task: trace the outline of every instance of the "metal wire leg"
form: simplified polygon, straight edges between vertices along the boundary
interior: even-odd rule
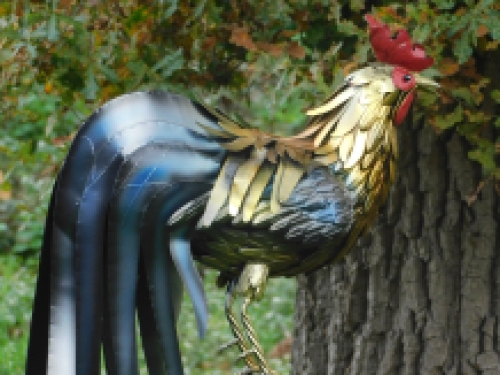
[[[252,352],[257,359],[259,368],[261,373],[268,375],[276,375],[276,373],[270,369],[266,359],[264,355],[264,352],[258,340],[257,335],[252,325],[249,317],[247,313],[247,308],[255,299],[251,296],[246,297],[242,305],[241,318],[242,323],[246,331],[249,340],[252,347]]]
[[[234,336],[235,340],[224,346],[224,348],[237,344],[241,352],[237,359],[242,359],[246,362],[247,368],[240,374],[253,374],[276,375],[276,373],[270,369],[265,357],[264,352],[258,340],[256,332],[252,324],[247,312],[248,307],[252,302],[260,300],[264,292],[268,277],[269,269],[265,264],[247,264],[242,271],[237,281],[235,280],[229,284],[226,295],[225,310],[226,316]],[[235,298],[240,295],[244,297],[241,309],[241,323],[236,317],[233,310],[233,306]]]
[[[238,283],[239,293],[245,297],[241,309],[241,321],[246,333],[247,338],[250,343],[250,350],[246,353],[241,354],[247,356],[251,354],[257,362],[259,373],[267,375],[276,375],[269,367],[264,355],[264,352],[258,340],[256,332],[247,313],[248,306],[253,302],[261,299],[264,293],[266,284],[268,279],[269,270],[268,265],[256,263],[257,264],[247,264],[241,274]]]
[[[234,299],[236,292],[235,283],[234,281],[229,284],[226,296],[225,307],[225,313],[231,329],[235,338],[226,348],[234,344],[237,344],[242,354],[240,357],[244,359],[248,368],[252,372],[259,371],[259,367],[252,356],[247,354],[251,353],[250,352],[250,348],[245,336],[244,332],[239,323],[234,313],[233,308]]]

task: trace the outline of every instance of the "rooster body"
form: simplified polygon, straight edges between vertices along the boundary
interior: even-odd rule
[[[321,105],[308,111],[310,123],[296,136],[281,137],[239,125],[223,114],[177,95],[161,92],[134,93],[115,99],[94,113],[77,134],[55,185],[48,214],[35,300],[26,374],[98,374],[100,370],[100,349],[102,345],[108,373],[114,375],[138,375],[135,320],[137,310],[146,360],[151,374],[183,374],[175,325],[183,286],[187,289],[194,306],[200,335],[205,333],[208,313],[202,282],[195,265],[195,260],[220,271],[219,284],[228,288],[227,314],[238,344],[250,369],[270,374],[245,311],[248,304],[260,297],[268,276],[290,276],[312,271],[343,256],[373,221],[395,178],[397,155],[397,139],[394,124],[400,124],[409,109],[417,83],[430,84],[426,79],[408,71],[383,64],[370,66],[351,74],[337,91]],[[230,308],[237,289],[245,296],[241,329]]]
[[[384,82],[386,69],[370,67],[348,76],[344,85],[324,104],[307,112],[312,116],[309,125],[298,135],[291,137],[278,137],[255,130],[242,128],[226,117],[215,112],[219,126],[216,130],[205,128],[213,137],[217,137],[222,147],[229,149],[223,169],[224,182],[221,178],[209,195],[196,201],[198,205],[191,203],[179,212],[179,217],[187,209],[202,215],[197,224],[193,239],[193,251],[199,261],[219,270],[229,279],[239,273],[247,262],[261,262],[269,265],[271,276],[289,276],[312,271],[342,256],[374,219],[379,207],[385,200],[395,176],[397,153],[396,132],[390,116],[390,107],[382,105],[384,96],[395,91],[391,81]],[[221,263],[214,254],[226,261]],[[169,223],[178,220],[177,215]]]

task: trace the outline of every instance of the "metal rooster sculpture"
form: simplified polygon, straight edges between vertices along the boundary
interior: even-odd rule
[[[315,270],[342,257],[369,227],[387,196],[396,172],[397,142],[395,126],[404,121],[419,85],[438,85],[417,73],[434,63],[420,45],[414,45],[404,29],[393,36],[387,26],[367,15],[373,49],[380,63],[371,65],[349,75],[342,86],[321,105],[308,111],[311,121],[301,133],[291,137],[281,137],[241,126],[219,112],[205,108],[182,97],[164,92],[143,92],[122,96],[103,106],[88,119],[77,134],[55,185],[48,214],[35,299],[26,374],[75,375],[99,374],[102,344],[107,372],[112,375],[138,375],[135,320],[137,310],[146,361],[151,374],[183,374],[175,325],[184,286],[193,301],[200,336],[206,332],[207,308],[202,282],[194,260],[220,271],[219,284],[227,287],[226,314],[249,373],[272,374],[247,314],[247,307],[263,294],[268,277],[294,275]],[[240,320],[233,310],[233,300],[243,297]]]

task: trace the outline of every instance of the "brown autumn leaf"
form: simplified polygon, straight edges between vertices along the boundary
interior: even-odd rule
[[[480,80],[477,84],[470,84],[470,90],[474,97],[475,101],[477,105],[481,103],[484,99],[484,95],[481,90],[487,85],[489,81],[484,80]]]
[[[454,100],[449,94],[444,91],[443,90],[440,94],[440,98],[442,103],[446,105],[454,102]]]
[[[115,85],[107,85],[102,88],[101,93],[101,99],[104,103],[105,102],[119,95],[120,93],[119,89],[120,88]]]
[[[127,79],[131,74],[130,70],[124,65],[117,69],[117,74],[119,78],[123,79]],[[124,62],[126,62],[125,60]]]
[[[279,33],[279,37],[290,38],[296,35],[299,31],[297,30],[283,30]]]
[[[481,24],[476,31],[476,33],[478,37],[482,37],[486,35],[489,31],[488,27],[483,24]]]
[[[451,59],[445,59],[440,63],[439,67],[439,71],[445,76],[450,76],[456,74],[459,70],[460,66],[457,62]]]
[[[48,81],[47,81],[44,87],[44,92],[48,94],[50,94],[53,90],[53,86],[52,82]]]
[[[297,43],[298,42],[292,41],[287,47],[287,53],[291,56],[298,59],[304,59],[306,54],[306,52],[304,48]]]
[[[344,76],[346,76],[348,75],[358,67],[358,63],[356,61],[352,61],[343,66],[343,72]]]
[[[64,10],[68,11],[75,5],[73,0],[60,0],[58,4],[59,7],[64,9]]]
[[[72,141],[76,134],[76,132],[73,132],[66,136],[56,137],[51,140],[52,142],[55,146],[61,146],[71,141]]]
[[[254,42],[252,38],[248,33],[248,29],[244,27],[234,27],[231,31],[231,36],[229,42],[238,46],[240,46],[250,51],[257,51],[257,47]]]
[[[12,194],[11,191],[7,190],[0,190],[0,201],[5,200],[10,200],[12,198]]]
[[[266,42],[257,42],[256,45],[258,49],[262,51],[270,54],[275,57],[279,57],[283,54],[284,48],[285,47],[281,44],[274,44]]]
[[[277,344],[271,349],[270,354],[269,353],[270,358],[281,358],[288,354],[290,354],[293,340],[291,336],[287,336],[284,338]]]
[[[485,179],[478,184],[478,185],[475,191],[467,196],[466,199],[465,199],[469,207],[470,206],[471,206],[477,201],[479,194],[484,187],[486,183]]]
[[[202,43],[202,49],[206,50],[210,50],[215,46],[217,42],[217,38],[215,36],[211,36],[206,38],[205,38],[203,42]]]
[[[51,176],[56,172],[58,168],[57,165],[50,165],[45,168],[44,168],[40,174],[41,177],[46,177]]]
[[[400,16],[399,16],[394,8],[395,7],[390,6],[380,7],[380,15],[384,15],[389,16],[396,19],[400,19]]]
[[[471,78],[475,81],[479,81],[482,77],[482,76],[478,74],[475,63],[475,59],[474,58],[470,58],[469,60],[462,65],[461,64],[460,71],[460,75],[463,77]]]

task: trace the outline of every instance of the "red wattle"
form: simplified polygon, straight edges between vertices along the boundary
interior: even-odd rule
[[[398,109],[396,114],[394,120],[395,125],[400,125],[403,121],[407,115],[411,106],[412,103],[415,97],[415,91],[412,91],[406,96],[401,105]]]

